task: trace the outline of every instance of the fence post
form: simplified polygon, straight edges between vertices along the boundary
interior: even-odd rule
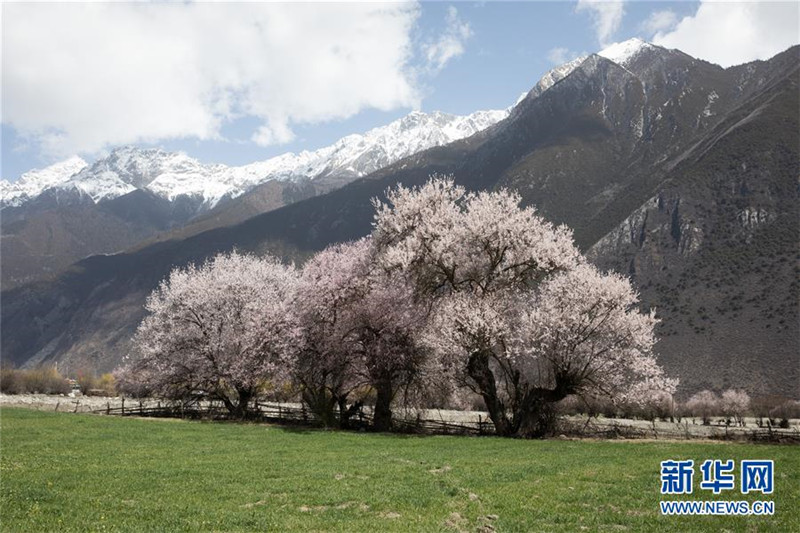
[[[110,402],[107,402],[107,409],[106,414],[109,415],[110,415]]]
[[[55,408],[55,412],[57,412],[60,404],[60,401],[58,401]]]
[[[479,420],[478,421],[478,429],[479,435],[482,435],[483,433],[483,428],[482,415],[478,415]]]
[[[77,400],[75,406],[74,413],[77,413],[80,402],[81,401]]]
[[[307,423],[308,419],[305,403],[301,404],[303,421]]]
[[[123,415],[124,417],[125,411],[125,399],[126,398],[122,397],[121,402],[121,415]]]
[[[143,416],[143,403],[141,399],[140,398],[139,403],[140,416]]]

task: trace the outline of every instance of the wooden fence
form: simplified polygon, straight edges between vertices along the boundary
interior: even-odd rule
[[[691,425],[677,423],[672,427],[668,428],[652,426],[635,426],[616,422],[600,424],[596,424],[589,420],[581,422],[568,421],[562,420],[559,427],[559,432],[567,437],[610,439],[657,439],[684,440],[700,439],[770,443],[800,444],[800,431],[796,428],[789,430],[767,427],[751,428],[705,427],[707,431],[703,433],[693,432]]]
[[[93,413],[120,416],[199,419],[212,420],[229,420],[233,418],[227,409],[219,403],[195,401],[191,402],[160,402],[155,406],[129,400],[126,404],[123,400],[121,407],[111,407],[110,403],[106,408],[92,410]],[[392,430],[399,433],[426,434],[491,435],[495,433],[491,421],[479,415],[476,422],[458,422],[423,418],[418,415],[414,417],[394,416]],[[316,416],[303,405],[299,407],[282,404],[258,402],[247,415],[246,421],[267,422],[294,425],[314,426],[321,425]],[[369,429],[373,421],[371,413],[360,409],[350,420],[350,428],[355,429]]]
[[[701,435],[690,433],[688,425],[676,424],[674,428],[666,429],[647,426],[635,426],[615,423],[609,424],[594,424],[589,420],[579,423],[562,420],[557,431],[562,437],[614,439],[622,438],[635,439],[705,439],[796,444],[800,444],[800,432],[796,429],[790,431],[774,429],[769,427],[727,431],[720,429]],[[222,403],[200,400],[181,402],[169,402],[146,405],[142,402],[123,400],[122,406],[92,410],[93,413],[122,416],[198,419],[211,420],[229,420],[233,418]],[[392,431],[409,434],[486,435],[494,435],[495,431],[491,420],[481,415],[471,421],[459,421],[425,418],[413,413],[397,413],[393,419]],[[257,402],[246,418],[250,421],[302,426],[321,426],[319,420],[304,406]],[[373,419],[370,411],[360,410],[350,420],[350,429],[367,430],[372,426]]]

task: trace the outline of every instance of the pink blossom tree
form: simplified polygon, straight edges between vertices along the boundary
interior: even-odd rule
[[[587,264],[573,244],[570,230],[546,222],[531,208],[520,208],[520,197],[509,191],[469,193],[446,178],[435,177],[418,189],[395,188],[387,193],[388,204],[376,202],[375,232],[376,262],[386,271],[405,275],[419,298],[430,298],[435,306],[425,339],[437,353],[442,367],[449,370],[458,382],[482,395],[499,435],[541,436],[552,426],[554,404],[570,394],[601,393],[620,398],[645,389],[673,391],[675,383],[665,378],[652,353],[655,317],[637,312],[638,297],[624,277],[602,274]]]
[[[231,414],[238,417],[245,417],[249,405],[261,386],[270,380],[286,379],[299,335],[292,307],[298,280],[294,268],[285,266],[272,258],[260,258],[235,253],[219,255],[199,267],[191,265],[184,269],[176,268],[149,297],[146,304],[147,315],[138,328],[133,341],[134,350],[122,375],[124,381],[145,380],[156,394],[177,398],[184,397],[200,390],[223,402]]]
[[[389,430],[392,425],[392,404],[400,389],[409,386],[423,375],[428,351],[421,342],[420,334],[426,323],[427,308],[415,300],[408,284],[400,276],[389,276],[379,270],[373,270],[368,277],[370,290],[355,304],[348,315],[349,337],[357,363],[355,367],[358,376],[375,390],[376,395],[373,422],[374,429],[381,431]]]
[[[712,416],[720,414],[720,398],[714,392],[707,390],[702,390],[690,397],[685,406],[686,411],[692,416],[700,416],[704,425],[709,425]]]
[[[347,427],[349,419],[361,405],[357,402],[349,405],[353,391],[361,385],[354,370],[356,363],[349,337],[348,315],[353,306],[368,290],[368,284],[364,275],[369,269],[369,244],[364,240],[358,242],[334,245],[316,254],[304,265],[298,290],[297,311],[302,333],[302,339],[293,377],[301,384],[303,400],[326,427],[335,424],[337,406],[339,413],[338,425]]]
[[[358,404],[348,406],[348,398],[356,388],[366,386],[373,388],[376,395],[374,422],[375,429],[384,430],[390,429],[392,416],[391,405],[400,388],[407,385],[419,376],[425,360],[425,353],[417,339],[427,317],[426,310],[418,305],[409,286],[402,277],[389,275],[375,267],[372,244],[369,238],[357,242],[333,246],[316,255],[304,267],[299,293],[298,306],[305,339],[297,367],[297,377],[303,386],[305,400],[325,422],[331,419],[334,405],[338,404],[341,424],[347,425],[347,417]]]
[[[722,393],[720,401],[720,410],[723,415],[734,420],[737,425],[744,426],[744,419],[747,413],[750,409],[751,400],[746,391],[740,390],[728,389]]]

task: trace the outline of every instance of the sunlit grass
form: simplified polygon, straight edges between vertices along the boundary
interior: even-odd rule
[[[676,531],[727,530],[800,531],[800,451],[797,447],[693,442],[531,441],[470,437],[422,437],[287,429],[273,426],[116,418],[92,415],[46,413],[5,407],[1,412],[0,521],[2,531],[124,530],[129,531],[308,531],[401,531],[475,531],[489,525],[500,531],[653,530]],[[771,517],[665,517],[659,515],[659,461],[672,458],[708,459],[774,459],[776,464],[775,515]],[[715,498],[711,492],[695,491],[696,499],[768,499],[733,491]]]

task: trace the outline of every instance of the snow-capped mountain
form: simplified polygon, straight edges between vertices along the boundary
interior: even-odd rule
[[[544,74],[540,80],[528,94],[535,97],[540,95],[551,87],[574,71],[588,56],[582,56],[558,66]]]
[[[225,198],[234,198],[269,180],[286,180],[296,182],[331,176],[346,181],[366,175],[407,156],[432,147],[446,144],[472,135],[507,117],[508,110],[477,112],[467,116],[459,116],[438,112],[429,113],[414,112],[385,126],[376,128],[363,134],[350,135],[329,146],[318,150],[284,154],[267,160],[237,167],[215,164],[204,164],[182,153],[167,152],[162,149],[118,148],[89,167],[82,159],[75,157],[42,170],[28,172],[15,182],[0,181],[0,206],[19,206],[49,189],[75,190],[91,198],[95,203],[119,197],[138,189],[144,189],[170,201],[183,196],[195,200],[205,209],[212,208]]]
[[[627,68],[633,60],[644,51],[661,48],[637,38],[633,38],[626,41],[612,44],[595,54],[618,64],[623,67]],[[543,75],[536,85],[527,93],[527,97],[536,98],[573,72],[590,56],[583,55],[555,67]]]
[[[428,113],[414,112],[385,126],[379,127],[362,134],[349,135],[329,146],[317,150],[288,153],[267,160],[236,167],[219,164],[204,164],[182,153],[132,147],[117,148],[108,155],[89,166],[82,158],[74,157],[41,170],[31,170],[14,182],[0,180],[0,207],[19,206],[37,197],[44,191],[53,189],[57,192],[76,192],[96,203],[125,195],[137,189],[147,190],[171,202],[184,196],[198,206],[198,212],[211,209],[224,199],[237,197],[270,180],[298,182],[335,177],[339,185],[368,174],[418,152],[468,137],[504,119],[510,113],[510,109],[479,111],[464,117],[438,112]],[[612,44],[596,54],[625,67],[642,51],[659,48],[638,39]],[[570,74],[584,62],[588,56],[582,56],[556,67],[545,74],[528,94],[526,98],[536,98]]]
[[[568,74],[569,65],[545,77],[541,97],[527,97],[513,110],[513,116],[481,132],[480,142],[465,142],[422,153],[319,197],[316,183],[295,187],[292,182],[270,181],[192,221],[205,227],[188,232],[171,215],[181,207],[145,190],[77,209],[46,209],[20,223],[4,224],[2,274],[13,289],[2,294],[3,358],[21,365],[44,361],[81,369],[90,360],[100,372],[114,369],[141,317],[146,295],[176,266],[201,261],[223,251],[269,252],[297,262],[328,245],[368,235],[373,221],[370,200],[401,181],[406,187],[422,184],[432,172],[451,174],[470,191],[512,189],[549,221],[571,227],[576,241],[599,268],[634,278],[644,307],[658,307],[661,321],[657,349],[673,376],[680,377],[686,394],[705,388],[747,388],[753,393],[800,397],[799,345],[796,265],[797,221],[800,217],[797,180],[799,142],[797,80],[800,57],[798,45],[770,59],[725,69],[677,51],[631,43],[589,57]],[[323,172],[327,163],[347,168],[347,146],[360,153],[347,139],[307,172]],[[291,177],[302,154],[289,155],[271,162]],[[90,258],[71,269],[75,257],[123,250],[127,253]],[[164,223],[151,229],[140,224],[157,220],[160,212]],[[157,242],[140,243],[162,229]],[[221,210],[238,216],[221,218]],[[310,152],[303,164],[314,161]]]
[[[0,206],[11,205],[19,205],[39,195],[45,190],[59,185],[68,181],[70,177],[87,167],[87,163],[82,158],[75,156],[64,161],[53,164],[43,169],[34,169],[23,174],[17,181],[9,183],[5,180],[0,180]]]
[[[596,54],[610,60],[624,67],[628,67],[632,60],[644,51],[653,50],[661,48],[646,42],[638,38],[633,38],[623,42],[612,44]]]

